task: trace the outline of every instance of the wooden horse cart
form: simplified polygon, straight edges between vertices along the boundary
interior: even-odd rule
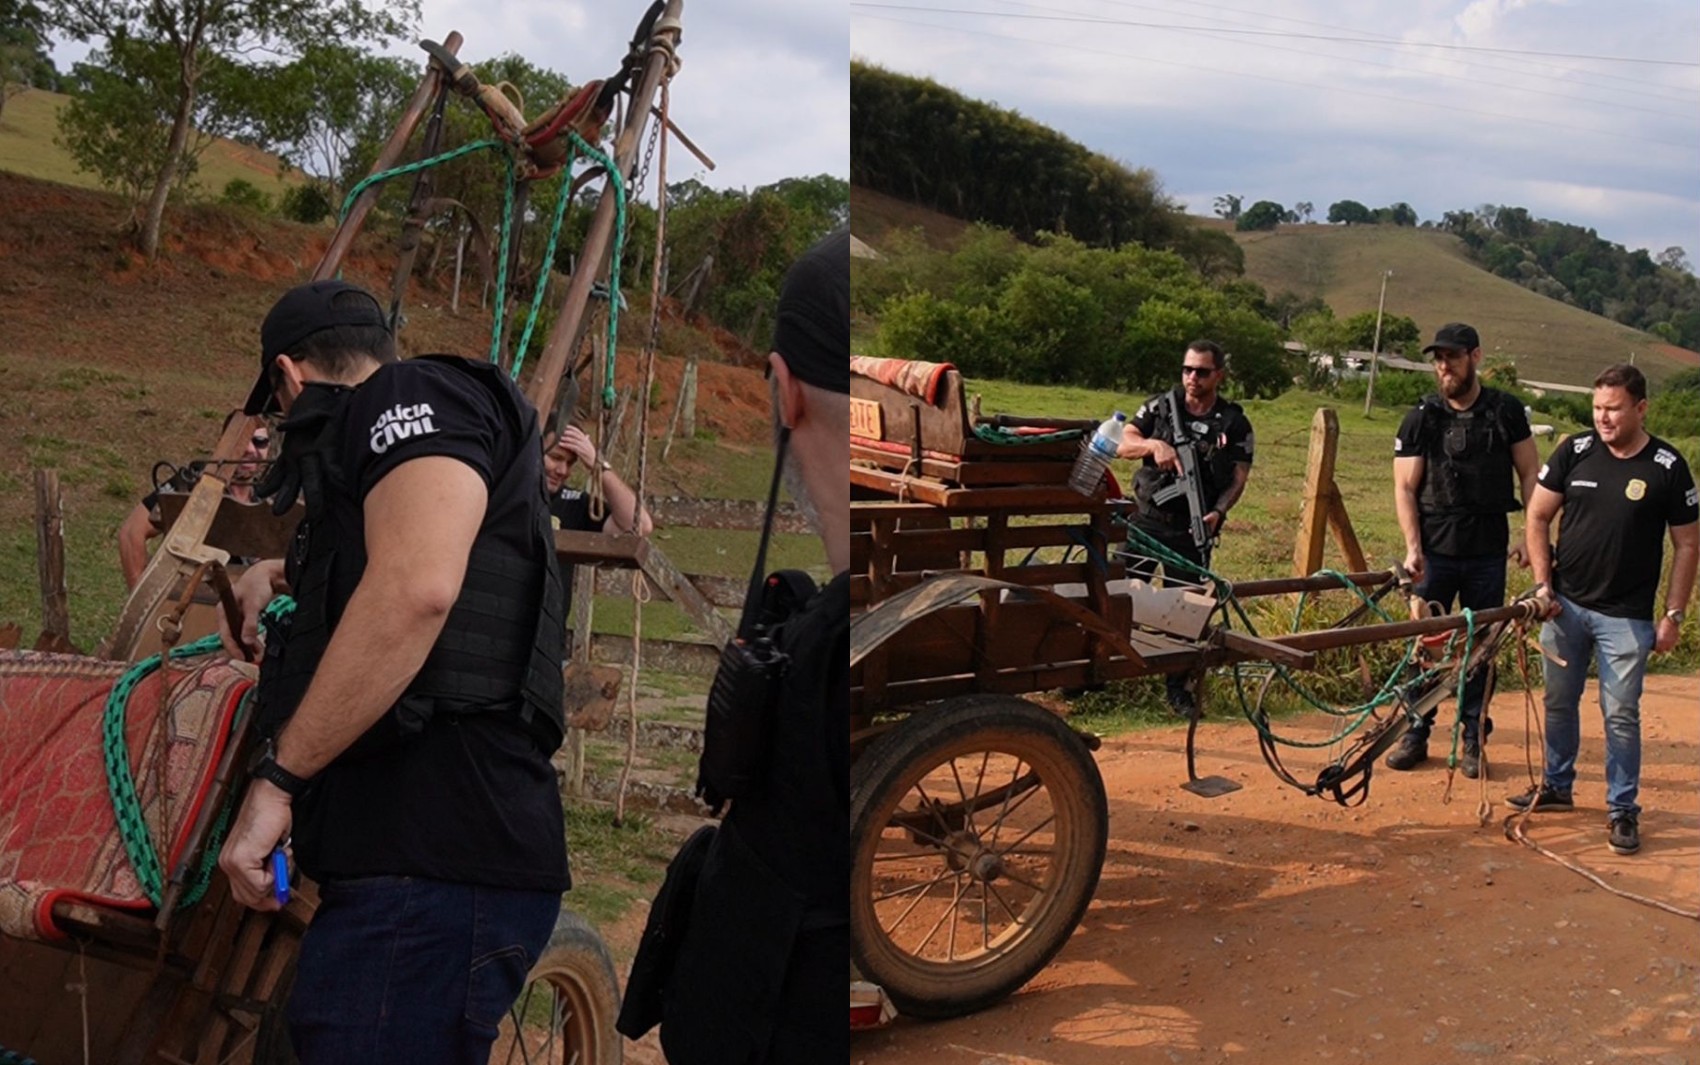
[[[225,498],[220,471],[240,455],[254,423],[238,417],[228,426],[192,491],[165,502],[166,534],[97,657],[36,651],[0,651],[0,1058],[0,1062],[166,1065],[293,1061],[280,1019],[300,941],[317,904],[314,884],[298,880],[288,905],[278,913],[256,913],[234,902],[214,860],[246,779],[255,666],[226,659],[202,638],[215,629],[218,610],[231,608],[232,558],[279,556],[297,518]],[[617,121],[601,174],[609,182],[633,180],[651,114],[665,118],[665,85],[676,69],[683,0],[658,0],[648,9],[616,79],[594,84],[531,124],[498,94],[479,99],[522,174],[539,175],[559,168],[566,136],[577,128],[593,139],[610,116]],[[608,951],[592,927],[565,911],[496,1045],[492,1061],[604,1063],[620,1061],[617,983]],[[576,361],[592,317],[592,285],[608,279],[616,237],[616,196],[603,195],[590,220],[574,274],[527,395],[546,416],[584,363]],[[454,91],[469,95],[479,87],[455,58],[462,38],[431,44],[426,74],[373,167],[374,177],[393,172],[423,119]],[[564,561],[643,565],[650,546],[640,538],[560,533],[556,549]],[[366,188],[351,203],[312,279],[334,277],[377,196]],[[391,306],[400,307],[427,197],[416,184]],[[420,157],[437,153],[435,120],[422,138]],[[595,109],[620,104],[617,117]]]
[[[1107,797],[1092,754],[1100,741],[1025,695],[1242,662],[1311,670],[1320,651],[1459,629],[1464,619],[1447,617],[1328,628],[1264,639],[1228,627],[1216,597],[1129,580],[1115,525],[1114,482],[1087,499],[1066,483],[1089,423],[979,416],[969,408],[956,370],[874,361],[852,376],[851,937],[854,966],[904,1014],[949,1017],[984,1008],[1023,986],[1063,947],[1094,895],[1107,843]],[[1319,777],[1318,792],[1366,769],[1409,725],[1402,710],[1381,718],[1362,745]],[[1231,595],[1238,600],[1341,587],[1342,578],[1314,576],[1235,583]],[[1521,605],[1476,613],[1476,626],[1504,626],[1530,612]],[[1345,581],[1361,588],[1396,588],[1401,573],[1346,574]],[[1410,709],[1418,713],[1444,698],[1448,684],[1436,681]],[[1457,668],[1480,668],[1491,650],[1484,638]],[[1190,790],[1213,794],[1193,773],[1188,733]]]

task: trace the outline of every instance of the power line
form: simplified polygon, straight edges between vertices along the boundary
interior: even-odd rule
[[[1092,54],[1207,73],[1214,76],[1226,76],[1263,81],[1311,90],[1318,88],[1316,84],[1216,67],[1210,67],[1083,46],[1075,44],[1002,34],[928,22],[920,22],[883,15],[870,14],[863,17],[894,23],[1008,41],[1029,46],[1036,45],[1065,49],[1074,53]],[[1686,149],[1695,148],[1693,141],[1673,141],[1641,136],[1616,130],[1576,126],[1563,123],[1471,108],[1404,96],[1360,90],[1329,87],[1330,93],[1377,99],[1505,120],[1529,126],[1543,126],[1575,133],[1582,133]],[[891,5],[870,4],[852,0],[851,7],[886,7]]]
[[[1415,71],[1408,67],[1349,56],[1343,56],[1253,41],[1243,42],[1246,46],[1297,55],[1325,58],[1338,63],[1349,63],[1408,74],[1418,73],[1453,81],[1465,81],[1473,88],[1499,88],[1511,91],[1653,115],[1665,118],[1682,119],[1683,115],[1648,107],[1491,80],[1473,75],[1467,78],[1454,74]],[[1211,40],[1224,40],[1217,34],[1233,32],[1225,27],[1202,27],[1178,32],[1199,34]],[[1010,6],[1031,7],[1035,5],[1015,0],[993,0]],[[1136,4],[1121,4],[1117,6],[1140,7]]]
[[[1581,83],[1580,87],[1640,96],[1688,105],[1693,97],[1700,96],[1700,89],[1684,89],[1662,83],[1592,70],[1579,69],[1571,65],[1541,62],[1537,60],[1511,58],[1508,62],[1520,65],[1525,71],[1511,70],[1507,73],[1538,76],[1527,72],[1527,68],[1557,72],[1568,79],[1574,76],[1618,82],[1647,89],[1667,90],[1659,92],[1646,92],[1610,86]],[[1360,30],[1354,27],[1267,13],[1199,0],[1181,0],[1188,9],[1207,8],[1269,21],[1316,27],[1369,37],[1383,47],[1396,48],[1403,41],[1393,35]],[[1173,15],[1178,13],[1166,7],[1154,7],[1129,0],[1098,0],[1114,7],[1157,12],[1164,15]],[[1670,92],[1683,93],[1686,97],[1672,96]],[[1221,22],[1229,20],[1206,16]]]
[[[907,11],[931,14],[961,15],[1057,22],[1081,23],[1191,32],[1205,31],[1248,36],[1261,36],[1394,46],[1395,42],[1378,39],[1243,28],[1233,29],[1179,25],[1097,17],[1054,15],[1032,15],[980,10],[871,2],[867,0],[851,0],[850,7]],[[1548,58],[1563,58],[1607,62],[1700,68],[1700,63],[1658,59],[1550,52],[1431,42],[1397,41],[1396,47],[1412,47]]]

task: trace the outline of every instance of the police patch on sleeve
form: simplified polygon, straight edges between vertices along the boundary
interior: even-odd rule
[[[1664,468],[1668,470],[1673,468],[1677,457],[1675,453],[1665,448],[1660,448],[1653,457],[1653,461]]]
[[[385,454],[396,442],[437,433],[438,429],[434,421],[434,411],[429,403],[397,404],[380,414],[369,430],[369,440],[372,453],[380,455]]]
[[[1402,452],[1403,448],[1403,441],[1400,437],[1396,436],[1394,442],[1394,451],[1397,453]]]
[[[1543,480],[1547,477],[1549,469],[1548,464],[1543,464],[1538,472],[1537,480]]]

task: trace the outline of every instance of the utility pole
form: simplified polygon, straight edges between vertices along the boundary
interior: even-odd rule
[[[1383,272],[1378,303],[1369,380],[1365,400],[1364,413],[1366,417],[1370,414],[1377,372],[1379,356],[1379,345],[1387,282],[1393,272],[1389,268]]]

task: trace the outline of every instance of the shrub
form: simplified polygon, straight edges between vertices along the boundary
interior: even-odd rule
[[[309,224],[319,223],[333,214],[333,209],[323,188],[315,181],[291,187],[284,193],[279,202],[279,213],[293,221]]]
[[[252,183],[242,178],[233,178],[225,185],[220,198],[222,203],[261,214],[269,213],[272,209],[271,197]]]

